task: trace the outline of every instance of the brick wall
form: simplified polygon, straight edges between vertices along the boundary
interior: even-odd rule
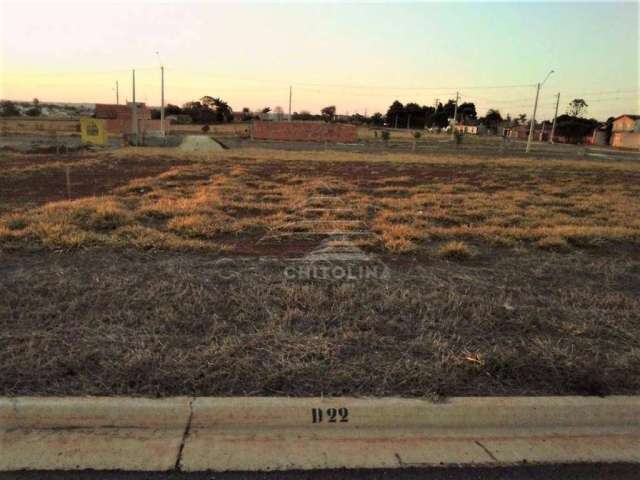
[[[107,130],[109,134],[128,134],[132,133],[131,119],[105,119]],[[161,120],[147,120],[139,119],[138,122],[139,128],[139,132],[142,133],[149,131],[161,131]],[[165,118],[165,132],[169,133],[170,127],[170,120]]]
[[[281,141],[310,141],[338,143],[353,143],[357,141],[357,127],[352,125],[327,123],[321,122],[281,122],[255,121],[252,125],[252,134],[253,138],[257,139]]]

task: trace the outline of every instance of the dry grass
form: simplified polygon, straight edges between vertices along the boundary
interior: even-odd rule
[[[176,249],[184,248],[231,249],[236,242],[253,243],[265,236],[289,238],[287,232],[319,234],[336,230],[371,230],[374,237],[361,243],[368,248],[394,254],[412,254],[432,251],[432,242],[464,242],[506,247],[525,245],[565,252],[575,248],[600,247],[612,242],[640,244],[640,164],[629,162],[532,161],[520,159],[488,160],[451,156],[384,155],[374,156],[334,152],[306,152],[248,149],[210,153],[185,153],[172,149],[143,149],[129,148],[104,156],[88,156],[85,160],[75,158],[72,170],[84,161],[93,166],[118,161],[118,168],[135,168],[148,160],[163,158],[169,167],[159,174],[133,180],[102,197],[87,197],[9,211],[0,218],[0,241],[15,247],[26,242],[58,247],[74,247],[88,244],[124,245],[131,244]],[[16,176],[49,175],[48,165],[14,163],[0,175]],[[52,172],[58,176],[63,164],[58,162]],[[341,205],[329,205],[325,197],[339,201]],[[170,167],[170,162],[180,160],[183,164]]]
[[[5,134],[12,133],[27,134],[40,134],[47,135],[56,133],[61,134],[79,134],[80,130],[79,120],[43,118],[20,117],[18,118],[0,118],[0,133]]]
[[[451,241],[446,243],[439,247],[437,251],[439,256],[446,258],[463,260],[472,257],[474,253],[472,249],[468,245],[463,242],[459,241]]]
[[[183,154],[171,149],[131,149],[96,157],[62,156],[61,161],[73,159],[71,199],[50,201],[51,187],[60,184],[65,199],[64,168],[47,169],[39,160],[7,155],[0,159],[0,247],[3,251],[0,301],[0,393],[7,395],[404,395],[409,396],[639,393],[640,389],[640,350],[637,314],[639,308],[640,164],[565,161],[493,160],[439,156],[381,155],[243,149],[212,154]],[[337,227],[370,232],[358,244],[381,255],[390,270],[389,279],[355,282],[290,281],[283,277],[283,259],[317,248],[319,235]],[[221,276],[221,257],[232,257],[231,276]]]
[[[82,249],[72,252],[15,253],[3,256],[0,299],[0,395],[257,395],[328,396],[355,395],[437,397],[453,395],[579,395],[638,394],[640,387],[639,265],[637,258],[593,256],[589,253],[551,257],[535,249],[522,253],[509,251],[495,258],[474,260],[474,265],[431,259],[427,263],[387,262],[391,270],[388,281],[334,283],[284,280],[282,262],[237,264],[237,277],[220,278],[215,255],[195,253],[145,253],[138,250]]]
[[[570,249],[570,245],[565,239],[561,237],[548,236],[542,238],[536,242],[536,246],[542,249],[560,251],[566,251]]]

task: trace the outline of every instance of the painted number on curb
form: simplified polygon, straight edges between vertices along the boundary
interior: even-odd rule
[[[329,408],[325,410],[317,408],[312,408],[312,423],[345,423],[349,421],[348,418],[349,412],[347,408],[343,407],[337,409],[335,408]]]

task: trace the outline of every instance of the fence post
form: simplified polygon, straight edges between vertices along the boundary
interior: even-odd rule
[[[65,175],[66,181],[67,197],[69,201],[71,198],[71,190],[70,171],[70,167],[69,165],[65,165]]]

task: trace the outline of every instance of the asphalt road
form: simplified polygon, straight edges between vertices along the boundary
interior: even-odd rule
[[[257,473],[234,472],[230,473],[204,472],[191,473],[175,472],[100,472],[96,471],[64,472],[0,472],[0,480],[392,480],[531,480],[584,480],[599,479],[615,480],[630,479],[637,480],[640,476],[640,464],[575,464],[571,465],[528,465],[513,467],[436,467],[428,468],[380,470],[350,470],[300,471]]]

